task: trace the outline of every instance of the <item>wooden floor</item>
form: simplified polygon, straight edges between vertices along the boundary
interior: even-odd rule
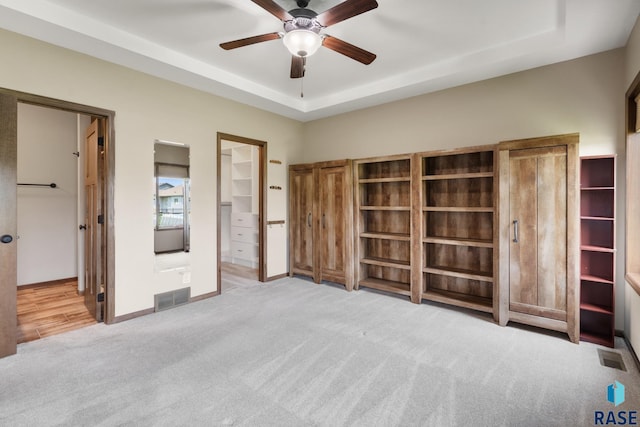
[[[68,279],[19,287],[17,293],[17,305],[18,343],[36,340],[40,338],[78,329],[97,322],[84,306],[84,297],[77,294],[77,279]]]
[[[221,262],[221,271],[224,273],[228,273],[237,276],[245,278],[254,280],[258,280],[258,269],[252,269],[252,268],[236,264],[225,262]]]

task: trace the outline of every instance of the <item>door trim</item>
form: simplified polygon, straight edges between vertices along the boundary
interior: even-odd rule
[[[221,150],[222,140],[257,146],[259,154],[258,189],[259,198],[258,203],[258,240],[259,244],[258,255],[258,281],[264,282],[272,279],[267,277],[266,230],[267,217],[266,204],[267,191],[266,191],[267,151],[267,142],[225,133],[221,132],[217,132],[216,167],[216,182],[217,226],[217,283],[219,287],[217,294],[222,293],[221,276],[221,190]]]
[[[109,324],[114,323],[115,315],[115,250],[114,205],[115,161],[115,131],[114,126],[115,112],[110,110],[37,95],[4,88],[0,88],[0,93],[15,97],[17,102],[72,112],[101,118],[105,120],[105,139],[104,148],[105,152],[104,163],[104,172],[105,222],[106,246],[104,263],[105,267],[105,310],[104,323]]]
[[[13,240],[6,244],[0,244],[0,268],[2,272],[0,279],[0,358],[17,353],[17,201],[16,179],[17,175],[17,104],[16,97],[11,94],[0,94],[0,135],[0,177],[5,184],[0,189],[0,202],[2,206],[0,214],[0,234],[11,236]]]

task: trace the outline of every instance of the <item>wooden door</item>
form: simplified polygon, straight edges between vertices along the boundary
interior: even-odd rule
[[[347,269],[345,247],[347,204],[348,202],[345,183],[346,175],[344,166],[320,168],[318,176],[319,188],[319,206],[320,218],[319,235],[316,239],[319,246],[319,261],[322,279],[341,283],[345,283],[345,273]]]
[[[553,146],[511,151],[509,157],[510,180],[509,185],[509,206],[511,226],[509,272],[510,293],[509,307],[511,311],[563,321],[567,321],[567,146]]]
[[[302,274],[314,277],[314,250],[313,252],[314,241],[313,237],[314,231],[314,213],[313,215],[315,194],[314,187],[314,177],[313,168],[306,169],[291,169],[290,174],[290,266],[291,274]],[[315,281],[319,278],[313,277]]]
[[[86,132],[85,149],[85,170],[84,175],[85,197],[85,216],[84,220],[85,228],[84,233],[85,275],[85,288],[84,293],[85,305],[90,312],[98,319],[97,298],[99,291],[98,274],[99,264],[98,243],[99,239],[98,212],[98,204],[99,200],[98,193],[98,126],[99,122],[98,119],[93,119]]]
[[[16,302],[17,296],[17,200],[16,188],[17,180],[17,101],[15,97],[0,93],[0,237],[0,309],[0,357],[16,354],[17,348],[17,321]]]

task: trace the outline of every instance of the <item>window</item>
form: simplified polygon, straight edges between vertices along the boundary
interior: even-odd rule
[[[156,192],[155,196],[156,208],[155,222],[156,230],[182,228],[185,226],[185,213],[187,209],[188,200],[186,196],[188,183],[188,168],[184,166],[156,164]]]
[[[625,279],[640,296],[640,214],[640,168],[640,122],[640,104],[640,72],[634,80],[626,95],[627,99],[626,108],[626,132],[627,138],[626,153],[627,157],[626,162],[626,218],[627,226],[625,235],[626,247],[626,254]]]

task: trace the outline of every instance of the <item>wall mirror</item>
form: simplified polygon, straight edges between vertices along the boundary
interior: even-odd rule
[[[154,193],[153,197],[154,207],[153,223],[154,229],[154,252],[156,256],[156,270],[163,271],[189,266],[190,236],[190,169],[189,163],[190,154],[188,146],[180,143],[161,140],[156,140],[154,144]]]

